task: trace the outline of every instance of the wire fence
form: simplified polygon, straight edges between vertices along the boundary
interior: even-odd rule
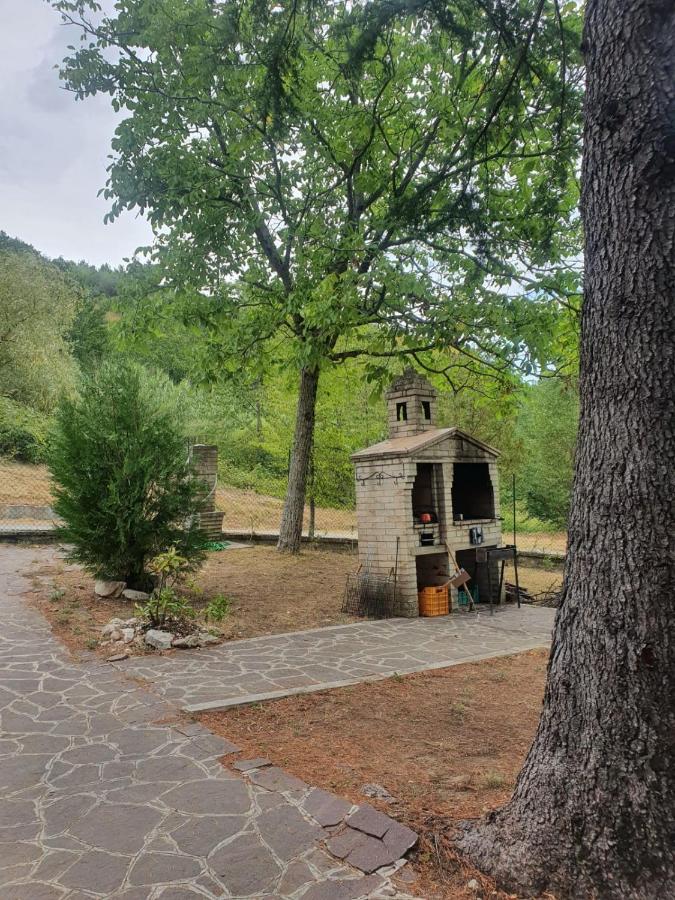
[[[20,462],[0,456],[0,534],[12,535],[48,533],[58,524],[52,505],[53,501],[51,479],[46,466]],[[277,534],[283,505],[283,487],[277,480],[274,484],[275,495],[260,488],[236,486],[228,483],[222,476],[228,472],[226,467],[219,474],[215,498],[217,509],[223,512],[223,533],[247,536],[269,536]],[[346,497],[342,505],[326,505],[312,500],[310,487],[304,518],[304,534],[310,538],[335,538],[358,541],[353,495]],[[517,542],[520,549],[558,556],[566,552],[566,533],[562,531],[518,531]],[[504,541],[511,541],[511,524],[504,522]]]
[[[53,509],[52,486],[47,466],[24,463],[0,457],[0,532],[11,533],[30,532],[53,529],[58,523]],[[257,535],[275,534],[278,530],[284,499],[248,488],[225,484],[220,476],[215,493],[215,507],[224,513],[223,532]],[[356,540],[356,516],[351,504],[332,508],[317,504],[310,497],[305,510],[304,533],[312,537],[330,536]]]

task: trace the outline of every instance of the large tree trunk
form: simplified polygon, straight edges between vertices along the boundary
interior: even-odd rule
[[[563,601],[557,615],[543,711],[538,731],[509,804],[478,825],[468,826],[458,844],[482,868],[511,890],[526,894],[554,891],[558,897],[649,898],[672,896],[675,879],[675,755],[674,747],[675,590],[673,537],[675,533],[675,8],[674,0],[588,0],[584,39],[587,68],[587,89],[582,201],[586,238],[586,274],[581,349],[581,414]]]
[[[278,549],[285,552],[296,553],[300,550],[307,480],[315,422],[316,401],[320,371],[316,368],[303,368],[301,372],[293,445],[290,459],[288,487],[281,520]]]

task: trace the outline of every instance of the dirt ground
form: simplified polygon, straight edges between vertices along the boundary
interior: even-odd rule
[[[264,756],[305,781],[350,798],[355,803],[370,802],[419,832],[421,840],[410,867],[416,880],[406,887],[409,893],[432,900],[456,900],[475,896],[465,885],[474,876],[481,882],[483,896],[506,897],[503,893],[490,894],[496,887],[453,853],[450,841],[456,823],[479,816],[507,801],[535,731],[543,694],[547,652],[540,649],[512,656],[340,689],[203,715],[204,724],[239,744],[246,756]],[[361,787],[371,783],[382,785],[394,798],[394,802],[366,801]]]
[[[297,556],[279,554],[273,546],[258,545],[210,553],[204,566],[195,577],[194,585],[184,590],[198,609],[218,594],[223,594],[230,599],[230,610],[226,619],[217,626],[228,640],[346,623],[355,620],[341,612],[346,575],[356,570],[358,563],[356,553],[345,550],[307,548]],[[101,627],[114,617],[127,618],[133,615],[133,604],[123,600],[104,600],[93,595],[93,578],[78,568],[57,562],[35,568],[34,591],[29,597],[50,622],[57,636],[74,651],[96,649]],[[562,579],[559,573],[520,567],[520,582],[532,592],[547,589]],[[107,648],[99,648],[102,654],[110,653]]]
[[[230,611],[225,620],[217,625],[227,639],[239,639],[258,635],[313,628],[353,621],[352,617],[342,614],[341,607],[346,575],[357,567],[356,554],[345,551],[305,549],[299,556],[280,554],[272,546],[254,546],[210,553],[205,564],[196,576],[193,585],[184,590],[198,609],[220,593],[230,598]],[[114,617],[127,618],[133,614],[134,604],[120,599],[112,600],[97,598],[93,590],[93,578],[77,568],[58,561],[53,564],[40,566],[34,570],[34,592],[28,596],[50,622],[57,636],[73,650],[95,650],[101,627]]]

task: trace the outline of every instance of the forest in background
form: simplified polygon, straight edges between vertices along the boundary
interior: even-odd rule
[[[42,462],[49,437],[51,418],[61,395],[76,391],[80,372],[94,372],[104,359],[127,356],[170,377],[187,408],[191,437],[218,444],[220,455],[220,484],[282,499],[285,493],[297,395],[297,378],[290,361],[285,367],[283,347],[244,358],[232,353],[218,337],[218,302],[201,294],[180,294],[163,286],[155,267],[134,262],[120,269],[60,259],[48,260],[33,247],[0,232],[0,458],[35,464]],[[519,528],[531,531],[564,529],[567,520],[578,409],[576,380],[572,374],[535,380],[511,375],[506,378],[475,377],[456,392],[442,377],[426,373],[439,390],[439,425],[457,425],[501,450],[502,508],[506,528],[511,526],[511,482],[516,474]],[[326,369],[320,384],[308,495],[319,507],[353,509],[354,479],[350,453],[385,437],[385,419],[382,389],[407,363],[399,357],[380,366],[376,377],[358,358]]]

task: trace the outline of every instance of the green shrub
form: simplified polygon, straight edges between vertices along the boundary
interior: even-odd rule
[[[152,583],[147,563],[172,547],[192,566],[203,558],[202,539],[196,523],[199,483],[192,475],[183,430],[183,413],[175,390],[166,377],[153,375],[140,367],[124,361],[107,362],[96,375],[84,377],[78,398],[64,400],[57,411],[55,427],[47,457],[55,484],[54,510],[65,522],[60,536],[73,547],[71,557],[96,576],[121,579],[134,588],[147,589]]]
[[[204,612],[204,617],[206,622],[222,622],[225,617],[229,614],[230,608],[230,598],[220,594],[214,597],[207,605]]]
[[[555,528],[566,528],[569,511],[579,407],[578,394],[575,385],[550,378],[528,388],[522,409],[519,414],[517,430],[523,446],[523,451],[517,486],[518,497],[522,499],[530,517],[551,523]]]
[[[43,462],[45,457],[47,433],[47,417],[29,408],[5,398],[0,398],[0,456],[8,457],[19,462],[32,463],[38,463]]]
[[[138,617],[146,620],[152,628],[165,628],[177,624],[182,624],[187,619],[192,619],[196,618],[196,613],[189,600],[177,594],[172,587],[164,587],[153,592],[145,604],[136,606],[135,612]]]

